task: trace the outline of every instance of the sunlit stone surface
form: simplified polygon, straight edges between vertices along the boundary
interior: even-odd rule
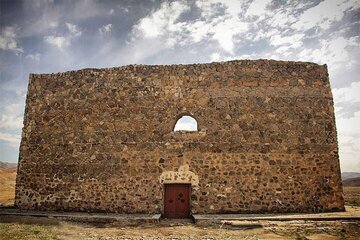
[[[220,63],[161,66],[134,65],[104,69],[89,69],[51,74],[31,74],[29,84],[16,189],[16,207],[24,209],[79,211],[101,211],[125,213],[161,213],[163,209],[163,184],[167,182],[187,182],[193,184],[191,196],[191,213],[301,212],[344,211],[341,184],[333,103],[326,66],[311,63],[261,60],[243,60]],[[192,116],[197,120],[198,132],[173,131],[176,121],[182,116]]]

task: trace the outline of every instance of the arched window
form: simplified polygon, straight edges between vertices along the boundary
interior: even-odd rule
[[[190,116],[185,115],[183,116],[177,120],[176,125],[175,123],[174,131],[198,131],[198,126],[197,122],[194,118]]]

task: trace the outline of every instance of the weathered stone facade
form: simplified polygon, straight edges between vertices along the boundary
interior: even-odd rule
[[[163,209],[163,183],[192,183],[191,204],[191,213],[305,212],[344,211],[333,103],[326,66],[305,62],[291,62],[267,60],[243,60],[219,63],[159,66],[134,65],[104,69],[87,69],[54,74],[31,74],[27,98],[23,134],[21,143],[15,205],[22,209],[81,211],[101,211],[125,213],[161,213]],[[175,121],[183,115],[191,115],[198,121],[199,132],[173,132]]]

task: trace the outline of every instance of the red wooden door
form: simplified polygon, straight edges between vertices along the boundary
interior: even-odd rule
[[[186,218],[190,217],[190,184],[165,184],[164,205],[164,217],[167,218]]]

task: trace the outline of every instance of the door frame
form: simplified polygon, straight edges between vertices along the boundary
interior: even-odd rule
[[[162,210],[161,217],[164,218],[165,218],[165,196],[166,186],[177,185],[186,185],[188,187],[189,191],[189,218],[191,218],[192,208],[191,201],[192,187],[191,183],[165,183],[163,184],[162,199]]]

